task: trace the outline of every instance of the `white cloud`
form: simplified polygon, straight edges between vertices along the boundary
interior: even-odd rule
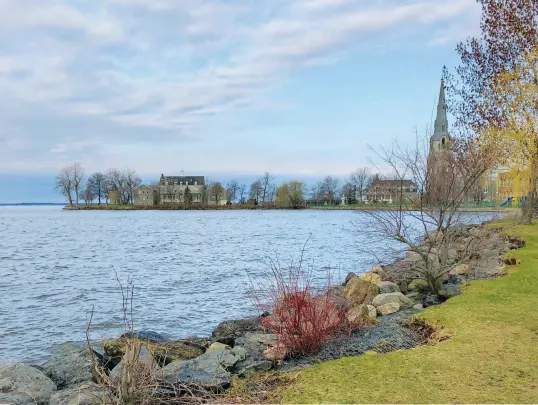
[[[0,119],[6,124],[0,138],[6,140],[0,152],[0,172],[23,162],[36,169],[41,161],[54,166],[55,156],[67,152],[86,154],[93,160],[103,149],[96,146],[102,141],[110,145],[136,145],[201,140],[204,135],[204,127],[212,118],[242,107],[264,102],[263,94],[291,73],[306,66],[336,63],[356,48],[370,43],[373,35],[379,38],[385,32],[417,35],[423,33],[423,44],[455,40],[455,29],[476,8],[474,0],[247,0],[199,0],[195,2],[174,0],[0,0]]]

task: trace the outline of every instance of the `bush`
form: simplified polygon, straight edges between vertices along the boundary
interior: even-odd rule
[[[258,285],[267,295],[257,294],[255,300],[259,308],[264,312],[269,311],[270,315],[263,317],[262,322],[266,328],[277,336],[279,347],[285,347],[286,355],[290,357],[297,357],[311,355],[319,352],[322,345],[343,333],[349,332],[351,328],[346,316],[346,309],[342,298],[335,297],[331,292],[331,270],[327,271],[323,287],[315,292],[313,286],[313,278],[312,271],[303,271],[301,263],[297,266],[291,266],[285,273],[272,261],[269,270]]]

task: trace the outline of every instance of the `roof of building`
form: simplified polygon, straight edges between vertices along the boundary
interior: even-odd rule
[[[167,181],[172,184],[178,183],[179,184],[183,184],[194,185],[196,181],[197,185],[205,185],[205,177],[203,176],[166,176],[162,175],[160,181],[161,185],[162,184]]]
[[[409,187],[413,186],[416,187],[416,185],[413,181],[409,180],[388,180],[376,179],[372,181],[371,186],[399,187],[401,186],[404,187]]]
[[[142,184],[135,188],[137,189],[134,190],[143,188],[146,189],[150,189],[156,191],[158,189],[158,185],[148,185]]]
[[[437,112],[434,127],[434,133],[431,138],[431,140],[440,140],[445,137],[449,137],[448,127],[447,108],[445,93],[445,85],[442,79],[441,83],[439,95],[439,99],[437,107]]]

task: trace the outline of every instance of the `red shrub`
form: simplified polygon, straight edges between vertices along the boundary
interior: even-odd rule
[[[324,281],[324,287],[318,290],[318,296],[313,291],[311,271],[304,271],[299,267],[291,266],[286,277],[281,270],[271,262],[271,270],[263,280],[266,294],[265,299],[261,299],[260,295],[256,296],[256,302],[261,309],[269,309],[270,315],[261,319],[266,328],[277,336],[279,345],[285,346],[287,355],[292,357],[310,355],[318,352],[322,344],[336,337],[342,333],[350,330],[350,326],[347,320],[346,311],[337,297],[331,294],[331,274],[329,270]]]

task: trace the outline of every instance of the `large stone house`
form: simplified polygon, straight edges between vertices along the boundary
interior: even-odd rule
[[[177,204],[181,204],[185,202],[189,202],[195,204],[201,204],[204,200],[206,188],[204,176],[167,176],[161,175],[159,185],[160,205]]]
[[[135,189],[134,203],[138,206],[152,206],[159,205],[159,194],[158,187],[154,186],[141,185]]]
[[[150,186],[146,185],[139,186],[135,191],[135,205],[144,206],[156,206],[161,205],[165,206],[190,204],[195,205],[203,205],[201,204],[215,205],[216,201],[210,195],[211,191],[208,185],[206,185],[204,176],[164,176],[164,173],[160,178],[158,184]],[[225,205],[227,202],[227,192],[224,190],[219,194],[218,205]]]
[[[416,184],[410,180],[392,180],[374,179],[371,183],[367,191],[367,198],[369,202],[376,203],[388,203],[399,202],[400,200],[405,203],[410,203],[416,200],[418,189]]]

